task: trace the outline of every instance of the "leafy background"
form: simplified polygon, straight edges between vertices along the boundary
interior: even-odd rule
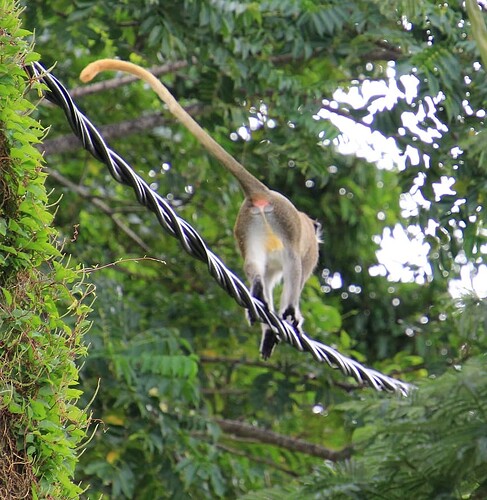
[[[323,224],[324,236],[319,266],[302,298],[307,333],[378,369],[418,384],[421,389],[407,401],[355,387],[354,382],[283,345],[268,364],[257,360],[258,329],[246,326],[243,313],[208,276],[204,267],[183,254],[177,244],[161,232],[154,217],[137,206],[130,192],[112,181],[104,168],[72,141],[62,111],[40,105],[38,119],[51,130],[44,143],[50,193],[62,250],[84,266],[97,291],[91,330],[85,337],[90,355],[81,363],[82,404],[91,404],[93,435],[80,459],[75,479],[87,487],[86,498],[129,498],[246,497],[403,498],[405,494],[421,498],[482,497],[486,490],[485,413],[485,303],[474,292],[454,301],[447,288],[466,265],[472,276],[481,268],[485,251],[483,208],[486,178],[484,127],[486,93],[485,76],[462,2],[358,1],[313,2],[294,0],[251,2],[195,1],[25,1],[24,27],[35,32],[36,48],[42,59],[73,92],[78,103],[118,151],[193,224],[230,267],[242,272],[231,229],[241,200],[237,184],[201,148],[186,131],[167,115],[155,96],[139,83],[89,93],[79,87],[77,76],[85,65],[98,57],[121,57],[149,66],[168,65],[161,78],[212,136],[256,175]],[[401,225],[410,239],[419,233],[429,245],[427,275],[412,264],[407,267],[419,279],[406,282],[370,274],[384,230]],[[402,164],[379,168],[356,153],[343,153],[349,139],[330,118],[315,119],[322,108],[387,137],[399,151]],[[371,81],[397,86],[403,93],[387,106],[379,95],[363,91]],[[359,107],[337,100],[335,91],[356,92],[364,99]],[[434,186],[450,176],[456,180],[451,194],[439,195]],[[403,74],[417,77],[417,94],[407,93]],[[407,212],[403,201],[412,196],[423,201]],[[417,129],[404,123],[405,112],[417,117]],[[341,287],[331,287],[331,277],[339,275]],[[296,451],[296,440],[308,444],[301,452]],[[275,440],[263,440],[262,428]]]

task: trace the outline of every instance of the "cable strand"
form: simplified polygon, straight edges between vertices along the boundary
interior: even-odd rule
[[[132,188],[139,203],[146,207],[155,214],[161,226],[172,236],[178,239],[184,250],[193,257],[206,263],[210,274],[225,291],[242,307],[247,309],[251,317],[270,326],[280,341],[284,341],[300,351],[308,351],[316,361],[325,363],[332,367],[340,370],[344,375],[353,377],[358,383],[368,385],[378,391],[384,390],[399,393],[406,396],[412,388],[410,385],[385,375],[341,354],[336,350],[311,338],[304,332],[298,332],[288,323],[280,318],[261,301],[251,296],[250,292],[240,278],[227,268],[218,256],[212,252],[202,238],[190,224],[176,214],[167,201],[147,184],[122,157],[108,147],[103,138],[87,117],[80,112],[64,86],[37,61],[24,67],[31,78],[41,82],[49,89],[44,94],[49,101],[62,108],[75,135],[81,140],[83,147],[97,159],[107,165],[110,173],[116,181]]]

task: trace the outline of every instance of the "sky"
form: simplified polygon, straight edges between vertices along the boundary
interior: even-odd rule
[[[316,118],[330,119],[341,131],[342,135],[333,143],[342,154],[354,154],[376,164],[378,168],[404,170],[407,156],[412,165],[419,163],[419,151],[412,146],[407,148],[405,155],[401,155],[393,139],[385,137],[377,131],[371,132],[366,125],[371,122],[374,113],[386,109],[391,109],[400,98],[410,103],[416,96],[418,81],[414,76],[404,76],[400,78],[405,90],[401,92],[396,83],[394,66],[391,62],[387,71],[387,78],[382,81],[364,81],[360,87],[353,87],[347,92],[340,90],[336,91],[333,97],[335,102],[324,101],[327,109],[322,109]],[[375,241],[380,247],[377,253],[378,264],[367,270],[372,275],[382,275],[394,282],[402,281],[423,283],[431,277],[432,271],[427,258],[429,246],[425,241],[426,234],[434,234],[437,223],[430,219],[425,235],[415,224],[404,227],[398,224],[392,228],[385,228],[382,234],[376,236]],[[402,114],[403,129],[398,132],[406,133],[407,128],[425,143],[431,143],[449,129],[435,117],[436,104],[442,99],[440,94],[437,98],[426,98],[416,113],[406,112]],[[461,267],[460,279],[451,280],[449,288],[452,296],[457,298],[464,294],[473,292],[482,298],[487,297],[487,266],[483,264],[475,271],[472,265],[461,261],[461,255],[458,263]],[[403,216],[414,215],[420,207],[427,209],[430,203],[421,196],[422,177],[420,173],[409,192],[402,195],[400,201]],[[330,112],[329,108],[343,101],[357,108],[365,107],[373,96],[374,100],[368,107],[369,114],[364,120],[364,124],[359,124],[343,116]],[[454,189],[455,178],[445,176],[434,186],[436,197],[446,194],[456,194]],[[427,116],[431,118],[436,128],[421,129],[417,124]],[[419,268],[420,272],[413,272],[410,265]]]

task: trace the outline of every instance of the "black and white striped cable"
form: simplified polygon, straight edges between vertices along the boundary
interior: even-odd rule
[[[351,376],[360,383],[367,384],[377,390],[395,391],[407,396],[412,386],[387,376],[375,370],[365,367],[356,361],[344,356],[334,349],[307,336],[304,332],[299,333],[290,325],[267,308],[265,304],[251,296],[249,290],[241,280],[225,266],[218,256],[213,253],[193,227],[175,213],[165,198],[152,189],[120,156],[106,145],[103,138],[91,122],[77,108],[65,87],[39,63],[35,62],[25,68],[30,77],[41,82],[47,86],[46,98],[53,103],[62,108],[75,135],[80,138],[84,147],[96,158],[107,165],[112,176],[117,182],[132,187],[139,203],[155,213],[162,227],[172,236],[178,239],[186,252],[192,256],[206,263],[210,273],[222,288],[241,306],[247,309],[252,317],[271,326],[280,340],[288,343],[300,351],[309,351],[317,361],[326,363],[331,367],[340,369],[345,376]]]

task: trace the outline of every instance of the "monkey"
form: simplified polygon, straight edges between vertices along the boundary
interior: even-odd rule
[[[216,142],[180,105],[167,88],[152,73],[133,63],[115,59],[101,59],[89,64],[80,74],[80,79],[84,82],[89,82],[100,72],[106,70],[120,71],[130,73],[147,82],[172,113],[195,137],[238,181],[245,197],[238,214],[234,228],[234,236],[244,262],[244,271],[249,282],[252,296],[263,302],[270,310],[274,312],[273,293],[274,287],[282,280],[283,284],[278,315],[291,324],[299,334],[304,319],[300,311],[299,302],[303,287],[317,265],[319,254],[320,233],[319,224],[297,209],[284,195],[270,189],[253,175]],[[262,333],[260,347],[260,354],[265,361],[270,357],[279,339],[269,326],[262,324]],[[256,321],[248,313],[250,324]]]

